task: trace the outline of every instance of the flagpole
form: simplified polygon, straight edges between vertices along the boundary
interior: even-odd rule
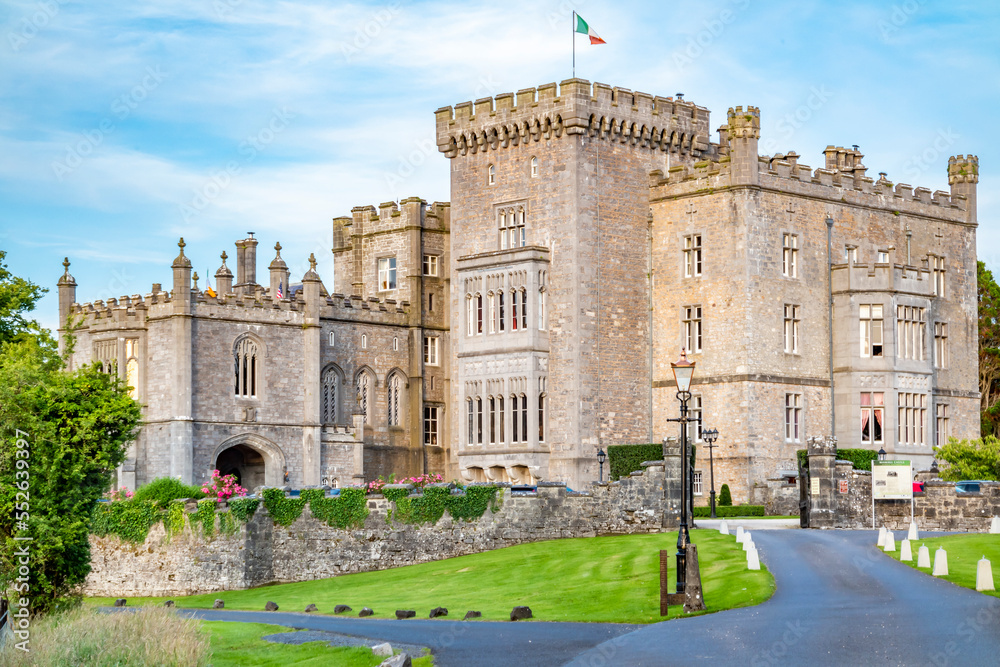
[[[575,78],[575,45],[576,23],[576,13],[574,9],[572,18],[571,33],[573,58],[572,77]]]

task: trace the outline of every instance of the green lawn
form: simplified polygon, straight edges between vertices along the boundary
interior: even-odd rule
[[[943,547],[948,555],[949,575],[943,578],[958,585],[975,590],[977,561],[985,555],[991,562],[995,585],[1000,587],[1000,534],[964,534],[911,541],[913,561],[906,564],[930,575],[932,568],[916,568],[918,550],[921,545],[926,545],[930,552],[931,563],[933,567],[934,554],[938,547]],[[896,551],[884,554],[899,561],[900,540],[896,540]],[[1000,597],[1000,593],[993,591],[985,594]]]
[[[262,640],[261,636],[292,631],[290,628],[266,624],[207,621],[202,623],[204,630],[209,633],[212,651],[212,667],[236,667],[250,665],[265,667],[283,667],[287,665],[307,666],[370,667],[380,664],[385,658],[375,657],[369,648],[355,647],[331,647],[323,642],[311,642],[299,645],[278,644]],[[431,667],[433,663],[430,655],[413,661],[414,667]]]
[[[485,620],[507,620],[514,605],[530,605],[535,619],[551,621],[625,622],[646,623],[659,621],[658,550],[675,550],[676,533],[667,533],[556,540],[526,544],[493,551],[376,572],[354,574],[316,581],[266,586],[244,591],[229,591],[174,599],[178,607],[209,608],[217,597],[225,601],[226,609],[263,610],[266,601],[275,601],[282,611],[302,612],[308,604],[315,603],[321,613],[331,613],[336,604],[351,605],[354,616],[364,605],[373,608],[376,618],[394,618],[395,609],[413,609],[424,619],[435,606],[449,608],[451,619],[460,618],[469,610],[481,611]],[[769,598],[774,591],[773,577],[765,570],[747,571],[745,554],[732,536],[722,536],[713,530],[694,530],[691,539],[698,546],[705,599],[709,612],[758,604]],[[164,598],[130,598],[129,605],[161,603]],[[111,605],[111,598],[94,599],[91,604]],[[673,607],[669,617],[681,615],[680,607]],[[671,581],[675,577],[671,558]]]

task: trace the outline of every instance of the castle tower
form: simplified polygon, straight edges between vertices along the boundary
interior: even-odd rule
[[[226,265],[227,254],[224,250],[220,256],[222,260],[222,264],[215,274],[217,290],[219,296],[232,293],[233,283],[233,274]]]
[[[76,290],[77,284],[73,276],[69,274],[68,270],[70,263],[67,256],[63,261],[64,273],[57,282],[59,306],[59,348],[60,354],[63,350],[64,346],[63,338],[66,331],[67,319],[69,315],[71,307],[76,301]]]
[[[979,164],[978,157],[971,154],[967,156],[961,155],[950,157],[948,165],[948,177],[952,195],[963,195],[966,199],[967,222],[977,223],[977,186],[979,179]]]
[[[173,371],[171,379],[173,387],[173,408],[170,423],[170,476],[189,484],[194,483],[193,474],[193,412],[192,389],[192,315],[191,262],[184,254],[185,240],[181,237],[178,243],[179,253],[172,264],[173,274],[173,286],[171,296],[172,342],[173,352],[172,359]]]
[[[286,264],[282,259],[280,255],[281,245],[277,242],[274,247],[276,252],[276,256],[269,265],[270,281],[270,294],[272,299],[276,299],[280,288],[282,292],[282,298],[286,298],[289,293],[289,272]]]
[[[760,115],[759,108],[748,106],[744,112],[742,105],[728,110],[728,124],[727,129],[732,169],[732,184],[749,185],[757,185],[759,181],[758,156],[758,146],[760,135]]]
[[[648,441],[650,393],[648,279],[648,173],[692,165],[708,148],[708,110],[683,101],[574,79],[443,108],[436,111],[438,148],[450,161],[453,218],[451,303],[453,432],[459,445],[457,459],[465,479],[525,482],[541,479],[565,481],[575,486],[597,478],[596,451],[605,445]]]

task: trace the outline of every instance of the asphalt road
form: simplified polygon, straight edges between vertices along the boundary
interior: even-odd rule
[[[515,623],[448,620],[380,620],[306,615],[297,613],[188,610],[181,612],[209,620],[262,622],[428,646],[440,667],[475,665],[571,665],[575,667],[695,665],[894,665],[1000,665],[1000,600],[925,575],[880,554],[875,547],[876,531],[757,530],[753,534],[762,558],[775,577],[777,589],[771,600],[759,606],[650,625],[521,622]]]

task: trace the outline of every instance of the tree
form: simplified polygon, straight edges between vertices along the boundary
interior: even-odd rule
[[[950,465],[941,470],[941,478],[950,481],[973,480],[1000,480],[1000,439],[995,436],[987,436],[976,440],[959,440],[952,437],[946,445],[935,448],[937,457]]]
[[[719,501],[719,506],[732,506],[732,499],[730,489],[728,484],[723,484],[720,490]]]
[[[115,468],[124,461],[129,443],[136,437],[140,408],[120,379],[100,372],[95,364],[70,372],[65,370],[64,360],[56,354],[53,336],[23,315],[31,310],[45,290],[10,274],[3,265],[0,252],[0,459],[0,592],[15,591],[12,601],[27,597],[31,614],[48,612],[83,582],[90,570],[88,527],[97,501],[110,486]]]
[[[1000,288],[983,262],[979,260],[977,274],[977,290],[979,317],[979,387],[981,395],[981,431],[984,436],[989,435],[1000,436]]]

